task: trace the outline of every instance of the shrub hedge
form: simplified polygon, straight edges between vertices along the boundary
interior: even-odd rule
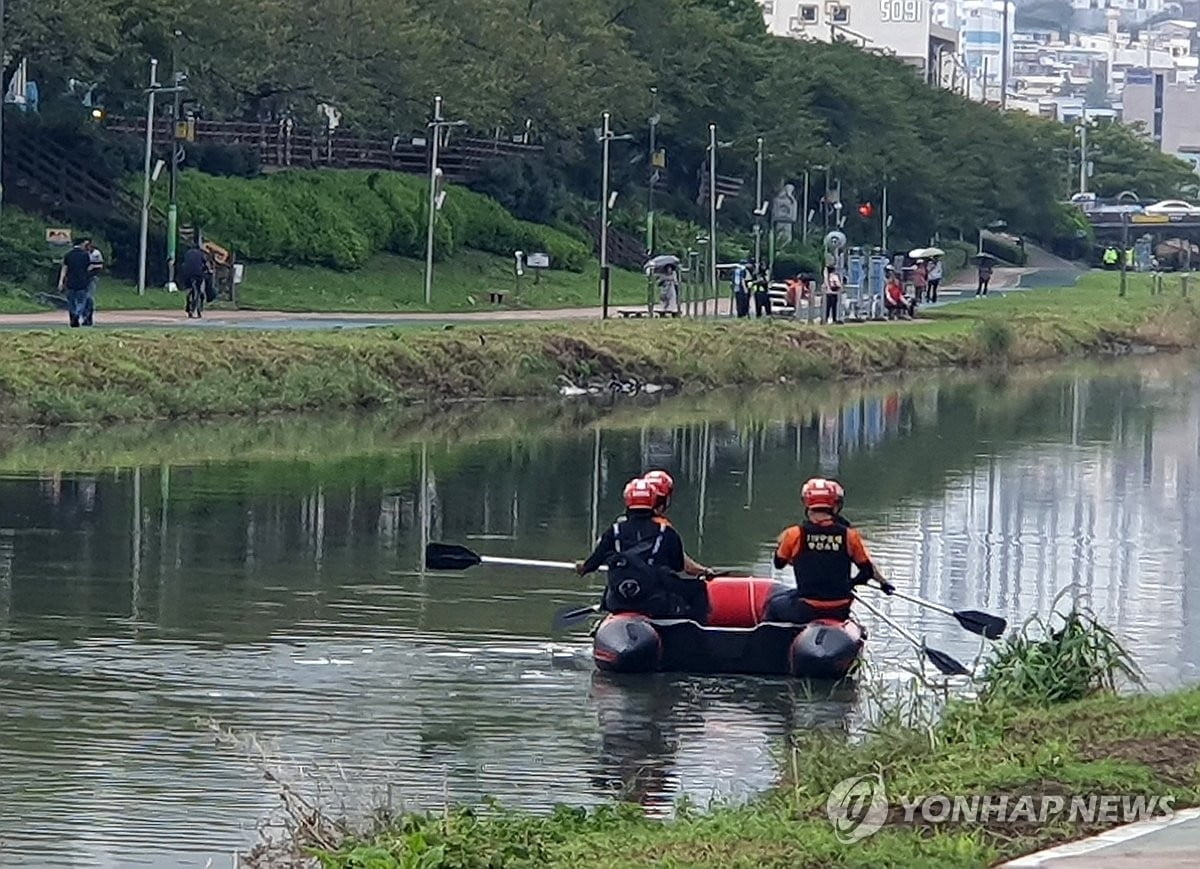
[[[428,192],[423,178],[395,173],[355,170],[305,170],[280,172],[257,178],[220,177],[189,171],[181,175],[180,204],[182,221],[202,227],[204,232],[248,261],[317,265],[346,270],[358,268],[374,253],[385,251],[415,258],[424,252]],[[548,252],[553,268],[582,271],[590,255],[587,245],[561,231],[516,219],[496,201],[462,187],[450,186],[435,231],[435,258],[444,259],[463,247],[508,256],[515,250]]]

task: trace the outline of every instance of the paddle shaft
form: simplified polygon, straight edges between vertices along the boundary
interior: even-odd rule
[[[878,609],[867,602],[860,596],[855,594],[852,596],[870,612],[890,626],[917,648],[920,650],[924,650],[924,644],[917,638],[894,620],[887,616]]]
[[[572,562],[565,562],[508,557],[486,556],[480,556],[480,563],[557,569],[574,570],[576,565]],[[600,570],[606,570],[607,566],[601,566]]]

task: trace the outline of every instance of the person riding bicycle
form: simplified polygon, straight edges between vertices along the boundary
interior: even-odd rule
[[[211,270],[207,255],[197,241],[185,254],[180,269],[180,279],[187,292],[186,305],[185,309],[189,317],[201,317],[205,299],[205,284]]]

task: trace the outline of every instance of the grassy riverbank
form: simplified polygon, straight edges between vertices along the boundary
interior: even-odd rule
[[[459,324],[453,327],[391,328],[339,332],[157,331],[35,331],[10,333],[0,345],[0,422],[52,423],[374,407],[425,401],[553,395],[562,377],[577,383],[607,384],[612,377],[687,389],[835,379],[848,376],[945,367],[970,367],[1003,361],[1024,362],[1117,351],[1139,344],[1171,349],[1195,347],[1200,340],[1200,309],[1193,298],[1151,296],[1142,288],[1119,300],[1110,286],[1089,284],[1079,288],[1021,293],[939,309],[925,321],[828,328],[808,327],[788,322],[703,321],[516,324]]]
[[[239,308],[291,312],[339,312],[370,313],[479,311],[497,309],[563,308],[599,306],[599,264],[590,261],[582,271],[552,270],[536,274],[530,270],[516,285],[511,258],[466,249],[436,266],[431,306],[424,303],[423,261],[390,254],[376,254],[359,269],[349,272],[311,266],[291,267],[257,263],[247,267],[246,281],[239,289]],[[102,323],[104,310],[183,310],[184,296],[153,287],[139,296],[133,283],[109,277],[102,280],[97,300]],[[613,305],[634,306],[646,303],[647,285],[644,274],[614,268],[611,287]],[[34,289],[14,294],[0,294],[0,313],[36,313],[47,308],[33,300]],[[502,307],[489,302],[489,292],[505,293]],[[213,304],[216,310],[230,307],[226,301]]]
[[[938,715],[922,705],[897,705],[865,740],[853,742],[840,732],[801,733],[786,758],[784,779],[774,790],[746,806],[684,809],[673,822],[648,820],[637,806],[612,805],[589,811],[562,808],[547,817],[495,810],[452,810],[395,816],[384,813],[363,827],[331,820],[293,794],[284,796],[294,816],[304,817],[292,839],[259,849],[251,865],[267,865],[282,854],[313,853],[330,869],[411,867],[524,866],[601,867],[653,866],[792,867],[951,867],[984,866],[1121,824],[1125,809],[1104,809],[1099,797],[1156,800],[1159,816],[1200,802],[1200,689],[1163,696],[1117,696],[1112,690],[1116,673],[1126,663],[1106,630],[1072,613],[1055,637],[1008,641],[980,681],[980,699],[951,701]],[[878,814],[881,830],[849,844],[839,841],[826,809],[831,791],[844,780],[879,773],[883,790],[868,791],[887,803]],[[1012,815],[939,820],[937,812],[905,814],[904,806],[934,795],[1007,801]],[[1082,800],[1074,817],[1042,797]],[[1020,798],[1027,797],[1034,816],[1015,811]]]

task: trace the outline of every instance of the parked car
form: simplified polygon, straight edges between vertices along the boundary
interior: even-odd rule
[[[1192,215],[1200,215],[1200,206],[1196,206],[1181,200],[1165,200],[1145,206],[1144,212],[1150,214],[1169,214]]]

